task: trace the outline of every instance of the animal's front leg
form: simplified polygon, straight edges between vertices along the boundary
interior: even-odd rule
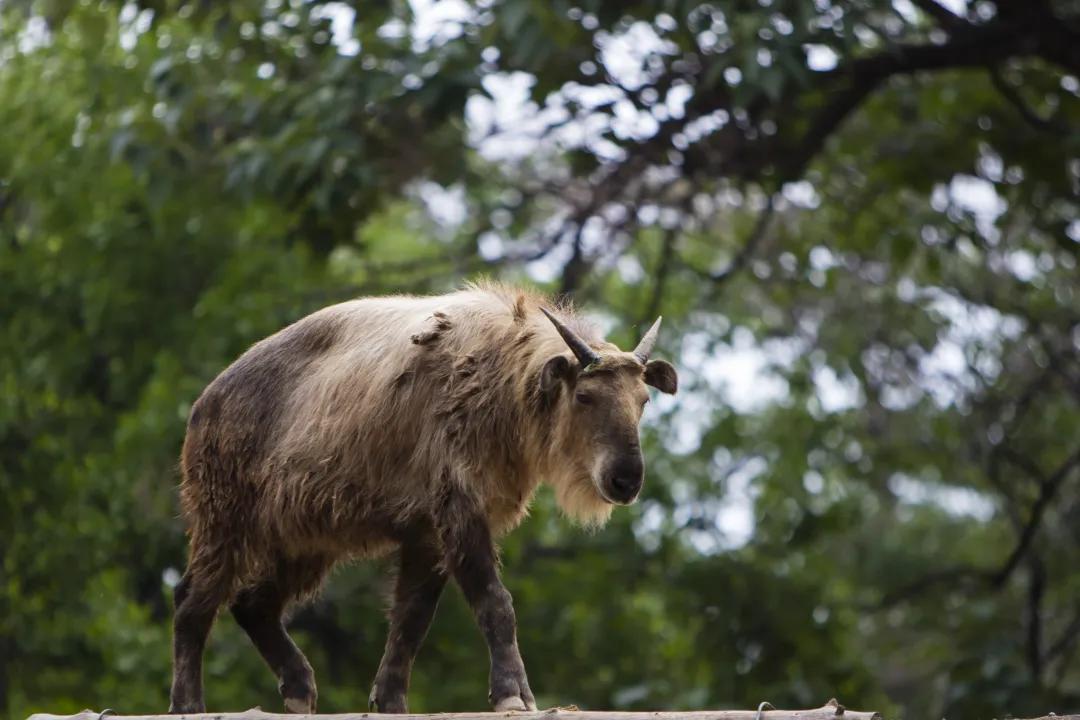
[[[529,685],[516,640],[516,621],[511,596],[500,580],[497,568],[497,554],[486,520],[476,503],[459,491],[453,490],[442,505],[437,522],[446,555],[446,563],[463,592],[486,639],[490,655],[489,700],[496,710],[536,710],[536,704]]]
[[[441,558],[437,539],[430,533],[425,536],[412,539],[402,544],[394,601],[390,616],[390,627],[385,650],[369,699],[370,709],[384,713],[407,713],[406,698],[413,661],[428,631],[447,577],[440,565]]]

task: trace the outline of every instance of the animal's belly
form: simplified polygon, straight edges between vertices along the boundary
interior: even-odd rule
[[[309,469],[300,473],[289,473],[263,485],[263,494],[258,512],[262,515],[263,526],[274,528],[277,542],[285,546],[290,555],[315,554],[329,556],[371,557],[385,554],[396,547],[401,537],[399,503],[391,499],[395,493],[387,493],[366,483],[351,482],[332,472],[322,473]]]
[[[325,518],[313,517],[305,521],[294,519],[279,523],[279,540],[286,546],[288,554],[295,556],[316,555],[334,558],[349,558],[360,559],[384,556],[397,548],[400,543],[400,534],[379,519],[361,516],[349,519],[339,518],[337,522],[327,522]]]

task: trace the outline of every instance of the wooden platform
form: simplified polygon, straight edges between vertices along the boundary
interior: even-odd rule
[[[121,715],[109,710],[100,711],[88,710],[72,715],[58,715],[41,713],[30,716],[29,720],[505,720],[509,718],[516,720],[884,720],[878,712],[848,710],[834,699],[820,708],[800,710],[773,709],[765,702],[760,710],[670,711],[582,711],[572,707],[561,707],[535,712],[489,712],[410,714],[351,713],[303,715],[265,712],[258,708],[240,712],[226,712],[180,715],[157,714],[153,715]],[[1057,715],[1050,713],[1034,720],[1080,720],[1080,714]]]
[[[674,711],[581,711],[575,708],[556,708],[535,712],[498,712],[415,714],[398,715],[374,713],[356,713],[301,715],[265,712],[256,708],[247,711],[182,715],[121,715],[108,711],[85,710],[75,715],[65,716],[46,714],[35,714],[28,720],[299,720],[303,717],[307,720],[502,720],[507,717],[516,720],[882,720],[881,715],[875,712],[849,710],[832,700],[820,708],[800,710],[773,709],[766,703],[758,710]],[[1065,720],[1063,716],[1054,720]]]

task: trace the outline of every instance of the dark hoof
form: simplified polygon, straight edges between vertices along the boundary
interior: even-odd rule
[[[536,706],[528,707],[521,697],[515,696],[510,696],[500,700],[494,704],[494,708],[495,712],[536,710]]]
[[[316,711],[316,701],[314,697],[308,698],[296,698],[284,697],[284,703],[286,712],[290,713],[305,714],[314,714]]]
[[[205,705],[202,701],[196,702],[187,702],[171,701],[168,714],[200,714],[206,712]]]
[[[492,673],[493,682],[488,695],[489,701],[496,712],[517,711],[521,712],[538,710],[522,666],[515,671],[504,673],[496,671]]]
[[[279,691],[284,701],[286,712],[305,714],[312,714],[316,713],[317,697],[317,691],[314,679],[314,674],[310,669],[305,667],[293,672],[287,672],[279,683]]]
[[[399,695],[391,694],[380,695],[377,688],[373,688],[369,697],[369,708],[371,712],[401,714],[408,712],[406,699],[404,695],[398,694]]]

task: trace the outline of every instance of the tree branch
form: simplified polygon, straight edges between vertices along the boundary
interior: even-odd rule
[[[923,71],[950,68],[979,67],[1002,61],[1020,52],[1025,46],[1026,34],[1020,33],[1012,23],[996,22],[981,26],[970,26],[970,31],[954,35],[950,42],[941,45],[927,44],[898,44],[873,56],[858,59],[824,75],[823,84],[839,81],[845,85],[834,92],[825,106],[812,118],[809,128],[797,144],[781,158],[778,164],[782,182],[801,177],[806,167],[831,135],[855,109],[887,79],[900,75],[908,75]]]
[[[650,298],[643,313],[641,320],[636,326],[635,331],[634,346],[641,340],[641,328],[651,321],[659,314],[667,279],[673,263],[675,252],[675,247],[679,234],[676,229],[672,228],[666,230],[663,238],[660,257],[656,273],[656,278]]]
[[[1027,646],[1028,663],[1034,686],[1041,687],[1044,662],[1044,657],[1042,649],[1043,640],[1042,607],[1046,586],[1046,571],[1041,559],[1034,555],[1029,563],[1030,575],[1028,590],[1026,614]]]
[[[932,572],[885,594],[877,604],[876,609],[885,609],[916,596],[936,586],[952,581],[958,584],[985,583],[993,590],[1001,589],[1027,554],[1041,525],[1046,509],[1055,497],[1063,482],[1080,463],[1080,448],[1063,462],[1048,476],[1025,463],[1026,469],[1037,474],[1040,479],[1040,491],[1015,546],[1001,566],[996,569],[979,568],[968,566],[955,566]],[[1018,458],[1023,456],[1014,455],[1010,459]]]
[[[826,142],[861,104],[890,78],[928,71],[994,66],[1016,57],[1040,57],[1076,73],[1080,67],[1080,35],[1066,18],[1058,18],[1048,11],[1007,15],[981,25],[970,23],[931,0],[922,0],[917,4],[949,30],[948,43],[896,43],[868,57],[856,58],[828,72],[813,73],[808,83],[788,86],[786,94],[777,102],[771,102],[761,93],[744,108],[751,122],[742,126],[732,121],[686,152],[686,168],[689,172],[754,180],[773,172],[780,183],[799,179]],[[695,99],[691,106],[697,117],[721,108],[732,112],[727,93],[712,90]],[[803,115],[809,115],[809,124],[803,132],[762,135],[756,127],[768,118],[782,128]],[[703,107],[705,98],[713,100],[712,106]]]
[[[971,27],[970,23],[933,0],[912,0],[913,4],[918,8],[938,22],[945,30],[952,30],[961,27]]]
[[[771,192],[767,196],[765,205],[759,213],[747,238],[728,266],[716,273],[706,273],[706,277],[713,283],[712,291],[715,292],[719,285],[723,284],[735,274],[743,269],[753,256],[764,237],[775,210],[774,196]]]
[[[1058,637],[1054,642],[1046,651],[1043,656],[1042,660],[1044,664],[1048,664],[1060,655],[1066,652],[1080,634],[1080,605],[1078,605],[1072,618]]]
[[[980,579],[984,573],[975,568],[964,566],[953,566],[944,569],[928,573],[917,579],[884,594],[875,606],[867,609],[880,610],[887,609],[920,595],[936,586],[951,582],[959,585],[970,584]]]
[[[1010,85],[1001,74],[999,67],[994,66],[989,69],[990,78],[994,87],[1018,112],[1025,121],[1039,131],[1051,133],[1057,135],[1066,135],[1070,134],[1070,129],[1052,119],[1047,119],[1042,117],[1026,104],[1018,89]]]
[[[1039,494],[1032,508],[1027,522],[1016,545],[1006,561],[999,570],[989,576],[990,583],[995,589],[1003,586],[1027,552],[1040,526],[1046,509],[1053,500],[1065,479],[1080,462],[1080,450],[1077,450],[1058,467],[1048,478],[1032,465],[1026,465],[1027,471],[1041,479]],[[1005,457],[1016,460],[1022,457],[1014,453],[1008,453]]]

